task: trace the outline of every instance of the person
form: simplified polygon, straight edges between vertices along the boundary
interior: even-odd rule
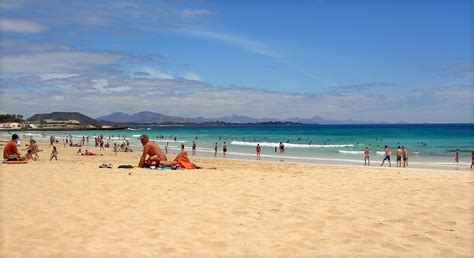
[[[257,145],[256,147],[257,157],[258,161],[259,160],[261,155],[260,156],[261,152],[261,147],[258,143]]]
[[[196,152],[196,143],[194,140],[192,146],[192,150],[193,156]]]
[[[474,164],[474,151],[471,151],[472,160],[471,165],[471,170]]]
[[[141,168],[153,166],[174,166],[178,164],[182,160],[186,160],[198,169],[198,166],[193,163],[191,163],[187,157],[187,151],[181,151],[176,157],[173,161],[168,161],[166,155],[155,142],[149,140],[148,135],[144,134],[139,137],[141,142],[144,147],[143,152],[138,165]]]
[[[3,159],[9,161],[15,161],[19,160],[21,161],[25,160],[25,157],[20,154],[17,147],[17,142],[19,139],[18,135],[17,134],[13,134],[11,138],[12,140],[7,143],[4,148],[3,155]]]
[[[285,147],[283,143],[281,142],[280,141],[279,148],[281,153],[283,153],[285,151]]]
[[[119,150],[117,143],[114,143],[114,149],[113,150],[115,154],[115,156],[117,156],[118,148]]]
[[[83,155],[84,155],[81,150],[81,148],[79,148],[76,154]]]
[[[408,167],[408,163],[407,148],[404,146],[402,146],[402,153],[403,163],[403,167]]]
[[[185,148],[184,143],[181,143],[181,152],[185,150]]]
[[[459,163],[459,161],[460,155],[459,154],[460,150],[458,149],[456,149],[455,157],[454,161],[457,163]]]
[[[367,145],[364,151],[364,165],[370,166],[370,151],[368,146]]]
[[[53,149],[50,157],[50,162],[54,157],[56,161],[57,159],[58,152],[55,145],[54,147],[53,145]]]
[[[381,166],[383,166],[385,161],[388,160],[390,168],[391,166],[391,162],[390,160],[391,152],[390,148],[386,145],[385,144],[384,151],[384,158],[382,162]]]
[[[86,149],[84,155],[87,156],[95,156],[98,155],[94,153],[89,151]]]
[[[218,146],[217,142],[216,141],[214,148],[214,157],[216,157],[217,156]]]
[[[398,146],[397,151],[397,158],[396,156],[397,167],[401,167],[402,165],[402,151],[400,146]]]
[[[27,153],[25,157],[26,160],[31,160],[35,161],[37,160],[36,157],[34,157],[31,150],[29,149],[28,148]]]
[[[223,157],[225,158],[227,150],[227,146],[226,142],[224,142],[223,147]]]

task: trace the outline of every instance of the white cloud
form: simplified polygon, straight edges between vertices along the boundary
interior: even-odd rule
[[[215,40],[221,41],[229,44],[237,46],[251,52],[262,55],[274,57],[278,57],[278,54],[276,53],[263,43],[241,36],[230,34],[217,32],[198,30],[180,29],[182,30],[176,30],[176,32],[183,33],[188,35],[192,35],[200,37],[209,38]]]
[[[443,87],[428,89],[416,90],[395,96],[378,95],[377,93],[360,93],[358,89],[341,94],[337,92],[329,92],[318,94],[293,94],[235,87],[221,88],[197,81],[180,78],[173,79],[139,78],[117,74],[93,74],[42,81],[40,77],[26,77],[0,81],[0,92],[3,109],[8,112],[30,115],[32,111],[39,112],[64,111],[77,111],[94,117],[117,111],[132,113],[147,110],[171,115],[216,117],[236,114],[259,118],[266,117],[283,119],[293,117],[309,118],[316,115],[329,119],[347,119],[397,122],[401,120],[411,122],[474,122],[471,109],[472,86]]]
[[[185,17],[196,17],[209,16],[213,14],[214,13],[209,10],[205,9],[185,9],[181,11],[181,15]]]
[[[1,20],[0,18],[0,30],[5,33],[27,33],[29,34],[40,33],[48,29],[47,27],[39,23],[25,20],[13,19],[2,18]]]
[[[200,77],[197,73],[191,72],[190,72],[185,75],[182,77],[188,80],[199,81],[203,81],[201,77],[201,75]]]

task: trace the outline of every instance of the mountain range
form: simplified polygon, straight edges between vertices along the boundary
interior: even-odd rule
[[[286,122],[308,124],[320,124],[324,123],[331,124],[357,124],[384,123],[382,122],[365,121],[345,120],[330,120],[317,116],[310,118],[292,118],[286,119],[264,118],[254,118],[246,116],[241,116],[237,115],[214,118],[194,117],[190,117],[170,116],[158,113],[147,111],[143,111],[131,115],[121,112],[116,112],[108,115],[97,117],[95,120],[118,123],[191,123],[206,123],[220,121],[218,122],[233,123],[261,123],[273,121],[274,122]]]

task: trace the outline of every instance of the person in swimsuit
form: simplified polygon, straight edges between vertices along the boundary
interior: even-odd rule
[[[386,145],[385,144],[384,151],[384,158],[382,162],[381,166],[383,166],[385,161],[388,160],[390,168],[391,166],[391,162],[390,160],[391,152],[390,148]]]
[[[197,142],[193,141],[192,146],[192,154],[194,155],[196,152],[196,143]]]
[[[397,167],[401,167],[402,165],[402,151],[400,146],[398,146],[397,151],[397,158],[396,156]]]
[[[408,167],[408,163],[407,148],[404,147],[406,146],[402,146],[402,153],[403,163],[403,167]]]
[[[370,166],[370,151],[368,146],[367,145],[364,151],[364,165]]]
[[[53,149],[50,157],[50,162],[54,157],[56,161],[57,159],[58,152],[55,145],[54,147],[53,145]]]
[[[149,140],[148,135],[144,134],[140,136],[140,140],[144,148],[138,166],[142,168],[144,167],[157,166],[173,166],[177,164],[176,162],[182,157],[187,155],[187,151],[181,151],[176,157],[173,161],[168,161],[166,155],[155,142]],[[148,155],[148,160],[147,158]]]
[[[460,153],[459,155],[460,151],[459,149],[456,149],[455,157],[454,161],[457,163],[459,163]]]
[[[256,147],[257,158],[259,161],[261,154],[260,156],[261,151],[261,147],[258,143]]]
[[[226,142],[224,142],[223,147],[223,157],[225,158],[227,150],[227,146]]]
[[[217,142],[216,141],[214,148],[214,157],[216,157],[217,156],[218,146]]]

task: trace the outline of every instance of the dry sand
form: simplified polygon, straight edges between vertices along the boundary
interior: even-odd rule
[[[105,155],[93,157],[75,156],[76,148],[64,148],[59,144],[59,161],[49,161],[50,149],[44,144],[41,160],[23,165],[0,165],[1,205],[1,257],[20,256],[148,256],[165,255],[188,256],[228,255],[275,256],[361,255],[432,256],[474,256],[474,173],[467,172],[333,165],[315,165],[256,161],[245,161],[192,157],[194,161],[204,166],[204,170],[162,171],[139,169],[116,169],[119,164],[137,164],[139,153],[119,153],[116,157],[111,150],[103,151],[93,148],[88,149]],[[114,169],[97,168],[103,162],[114,164]]]

